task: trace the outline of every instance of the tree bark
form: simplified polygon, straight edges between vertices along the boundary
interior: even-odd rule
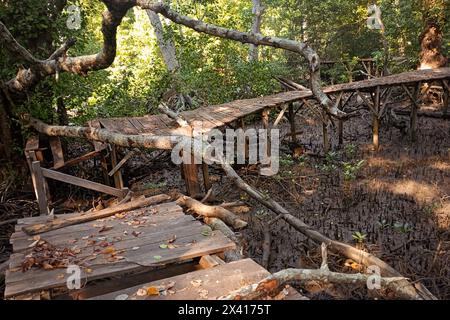
[[[189,209],[193,211],[201,216],[211,218],[217,218],[221,220],[234,229],[239,230],[246,227],[248,224],[233,213],[226,209],[222,207],[218,206],[209,206],[202,203],[201,202],[187,196],[179,195],[176,201],[177,204],[183,207],[187,207]]]
[[[419,38],[421,50],[420,55],[420,63],[419,70],[434,69],[444,67],[448,64],[448,59],[442,53],[442,44],[443,38],[441,26],[436,22],[430,20],[426,21],[426,25],[425,29]]]
[[[150,10],[145,10],[153,27],[157,39],[158,45],[167,68],[170,73],[176,73],[180,66],[178,60],[176,56],[176,51],[175,46],[171,38],[164,32],[164,28],[162,24],[158,14]]]
[[[253,5],[252,14],[253,12],[252,33],[255,34],[260,34],[261,30],[262,16],[264,12],[264,8],[261,4],[261,0],[253,0]],[[257,45],[251,44],[250,43],[249,60],[252,61],[258,61],[259,57],[259,49]]]

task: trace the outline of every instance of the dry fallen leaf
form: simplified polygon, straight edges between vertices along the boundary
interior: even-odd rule
[[[115,252],[115,248],[111,246],[107,247],[102,251],[102,253],[107,254],[111,254]]]
[[[159,295],[159,288],[154,286],[150,286],[152,287],[148,287],[146,291],[148,296],[152,296]]]
[[[199,297],[203,299],[208,299],[208,292],[209,294],[208,290],[202,289],[198,291],[199,293]]]
[[[137,247],[133,247],[132,250],[135,250],[133,251],[140,249],[140,247],[136,246]]]
[[[134,231],[132,233],[133,236],[138,237],[141,233],[142,232]]]
[[[178,236],[174,235],[169,239],[167,240],[167,244],[168,242],[169,244],[175,242],[177,238],[177,237]]]
[[[140,297],[145,296],[147,295],[147,290],[143,288],[141,288],[137,291],[136,295],[138,296],[142,296]]]
[[[99,231],[99,233],[108,231],[109,230],[113,229],[113,227],[111,226],[107,226],[105,225],[101,227]]]
[[[44,262],[42,266],[44,269],[45,270],[50,270],[54,269],[53,266],[46,262]]]
[[[202,285],[202,280],[194,280],[189,283],[191,283],[193,287],[198,287]]]

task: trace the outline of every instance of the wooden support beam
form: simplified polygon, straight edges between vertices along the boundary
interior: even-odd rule
[[[42,215],[49,215],[48,201],[47,199],[45,187],[45,181],[43,173],[44,168],[41,168],[40,163],[39,161],[33,161],[32,164],[32,169],[31,173],[34,181],[35,181],[35,190],[38,204],[41,216]]]
[[[126,154],[122,160],[111,170],[108,174],[110,177],[114,175],[127,161],[139,151],[138,149],[134,149],[136,150],[132,150]]]
[[[289,106],[289,104],[285,104],[284,106],[277,117],[273,125],[273,128],[276,128],[283,118],[283,117]]]
[[[443,99],[443,106],[442,111],[445,116],[447,115],[450,108],[450,90],[449,85],[447,80],[443,80],[442,83],[444,92]]]
[[[419,105],[418,106],[418,101],[420,93],[420,89],[422,85],[422,82],[419,82],[413,94],[412,94],[406,86],[407,85],[402,85],[402,86],[404,90],[410,98],[412,103],[411,109],[410,120],[410,132],[409,130],[410,138],[411,142],[412,142],[416,141],[417,137],[417,117]]]
[[[63,167],[65,162],[64,163],[64,158],[62,146],[61,141],[59,137],[49,137],[49,141],[50,147],[52,153],[53,161],[53,168],[58,169]]]
[[[289,109],[289,117],[290,127],[291,139],[292,143],[297,143],[296,130],[295,116],[293,104],[292,103],[288,105]]]
[[[377,114],[377,112],[374,107],[373,103],[368,100],[360,91],[356,89],[355,91],[356,93],[363,101],[373,114]]]
[[[42,174],[44,177],[66,183],[74,185],[99,192],[111,195],[117,197],[121,199],[125,197],[129,191],[128,188],[119,189],[108,186],[80,178],[52,170],[49,169],[41,168]]]
[[[63,166],[58,168],[53,167],[51,168],[56,170],[64,167],[68,167],[73,166],[81,162],[86,161],[95,157],[102,153],[100,152],[102,151],[92,151],[88,153],[81,156],[77,158],[66,161],[65,162]]]
[[[204,180],[205,193],[207,193],[212,187],[211,181],[210,180],[208,164],[207,164],[204,160],[202,164],[203,182]]]
[[[198,177],[198,168],[194,161],[194,155],[191,155],[191,163],[189,164],[181,164],[183,173],[182,175],[185,181],[186,187],[186,191],[189,196],[193,198],[199,198],[201,195],[200,185]]]
[[[328,133],[328,127],[327,114],[325,111],[322,111],[322,130],[323,146],[324,152],[325,154],[329,152],[330,150],[330,145]]]
[[[121,170],[119,169],[114,173],[114,177],[115,187],[118,189],[122,189],[124,186]],[[111,149],[111,162],[112,168],[114,168],[118,165],[117,154],[116,146],[112,144]]]
[[[381,90],[379,86],[377,86],[376,89],[374,99],[374,111],[375,111],[373,115],[373,147],[374,151],[378,151],[379,149],[379,138],[380,118],[380,106]]]
[[[266,153],[269,158],[271,156],[270,151],[271,151],[271,147],[270,138],[271,137],[270,130],[270,120],[269,118],[270,114],[270,110],[269,108],[265,108],[262,112],[262,120],[264,129],[268,130],[267,131],[267,141],[266,145],[267,149],[265,155]]]
[[[343,131],[344,121],[342,119],[338,119],[338,143],[339,147],[342,147],[343,145]]]

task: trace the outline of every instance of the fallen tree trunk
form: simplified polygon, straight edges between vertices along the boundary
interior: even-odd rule
[[[168,195],[164,194],[142,199],[119,205],[94,212],[69,218],[58,218],[46,223],[23,227],[22,230],[29,235],[34,235],[53,230],[59,229],[64,227],[78,224],[108,217],[118,213],[133,210],[167,201],[171,199]]]
[[[287,283],[295,281],[303,283],[312,281],[335,284],[359,284],[367,286],[368,290],[387,288],[395,292],[397,296],[404,299],[413,300],[418,299],[415,294],[411,295],[411,291],[404,287],[403,282],[407,280],[402,277],[383,278],[378,275],[370,274],[350,274],[338,273],[330,271],[328,267],[327,256],[327,245],[323,242],[321,246],[322,261],[320,269],[315,270],[307,269],[286,269],[273,274],[255,284],[245,286],[233,292],[227,296],[220,298],[226,300],[258,300],[268,296],[274,296],[278,294]],[[272,221],[276,222],[278,217]]]
[[[372,279],[373,275],[359,274],[348,274],[338,273],[323,269],[312,270],[306,269],[288,269],[275,273],[255,284],[246,286],[220,299],[225,300],[259,300],[268,296],[275,296],[288,282],[297,281],[303,283],[310,281],[315,281],[324,283],[343,284],[358,284],[365,285]],[[404,277],[397,277],[385,278],[379,277],[381,288],[387,288],[395,292],[399,298],[413,300],[417,297],[411,296],[409,291],[404,291],[401,282],[406,281]]]
[[[239,230],[247,226],[247,222],[242,220],[232,212],[222,207],[218,206],[209,206],[202,203],[201,202],[187,196],[180,195],[176,201],[177,204],[183,207],[186,207],[191,210],[195,212],[201,216],[211,218],[218,218],[234,229]]]
[[[342,254],[348,258],[355,260],[358,263],[368,266],[378,265],[382,271],[384,276],[393,277],[398,277],[402,275],[397,271],[378,258],[368,253],[338,241],[332,240],[313,229],[297,218],[292,215],[277,202],[267,197],[247,184],[226,161],[223,156],[218,156],[213,159],[207,159],[219,163],[227,176],[234,181],[235,185],[245,192],[254,199],[281,216],[283,220],[290,224],[297,230],[318,243],[326,243],[332,251]],[[161,145],[161,149],[171,149],[178,143],[182,143],[191,142],[196,139],[183,136],[164,136],[142,135],[135,136],[118,134],[104,129],[96,129],[80,127],[51,126],[33,118],[30,123],[36,130],[47,135],[53,136],[83,137],[93,140],[113,143],[119,146],[125,147],[130,146],[156,148]],[[204,141],[198,141],[192,144],[195,154],[205,157],[208,146]],[[411,291],[411,295],[418,294],[415,289],[406,279],[403,285]],[[429,294],[422,294],[423,299],[428,299]]]
[[[207,216],[204,220],[211,228],[213,230],[217,230],[221,231],[224,235],[236,244],[236,249],[229,250],[224,253],[225,261],[229,262],[241,260],[243,256],[241,255],[242,248],[239,241],[233,231],[221,220],[217,218],[209,218]]]

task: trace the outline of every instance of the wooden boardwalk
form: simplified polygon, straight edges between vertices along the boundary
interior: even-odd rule
[[[22,231],[22,227],[47,221],[48,216],[21,219],[17,224],[15,233],[11,237],[13,252],[10,258],[10,265],[5,278],[5,298],[11,298],[40,292],[67,291],[66,281],[70,274],[66,273],[67,265],[77,265],[81,267],[81,281],[85,287],[95,280],[147,271],[180,263],[207,255],[219,253],[234,248],[235,244],[218,231],[213,231],[189,215],[185,215],[181,208],[174,203],[170,202],[124,213],[107,218],[50,231],[34,237],[29,236]],[[63,215],[68,218],[78,214]]]
[[[223,127],[249,115],[261,112],[265,109],[269,109],[278,107],[295,102],[315,98],[310,90],[305,91],[296,91],[284,92],[268,96],[251,99],[239,100],[223,104],[203,107],[190,111],[184,111],[180,115],[199,131],[205,133],[210,131],[215,128]],[[89,123],[92,126],[105,128],[113,132],[131,135],[147,134],[156,135],[190,135],[190,131],[183,130],[182,128],[178,128],[177,123],[165,115],[151,115],[143,117],[100,119]],[[353,92],[357,91],[366,92],[371,92],[378,87],[408,86],[420,82],[427,82],[450,79],[450,68],[440,68],[442,69],[415,71],[407,72],[390,76],[355,82],[335,85],[325,88],[324,92],[331,95],[337,95],[343,92]]]
[[[114,300],[118,299],[129,300],[207,300],[205,299],[215,300],[243,287],[257,283],[271,274],[251,259],[245,259],[181,275],[144,284],[121,290],[92,298],[91,300]],[[305,300],[306,298],[302,296],[294,289],[289,287],[283,300]],[[141,295],[140,292],[148,292],[150,288],[155,288],[163,294],[145,295]]]

